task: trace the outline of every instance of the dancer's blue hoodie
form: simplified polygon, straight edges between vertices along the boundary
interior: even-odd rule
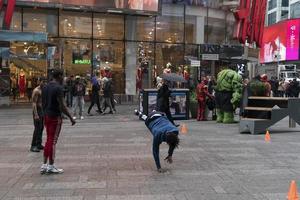
[[[174,132],[175,133],[178,135],[179,131],[178,128],[171,123],[166,116],[160,116],[149,123],[145,122],[146,125],[151,132],[153,136],[153,148],[152,148],[154,159],[158,170],[159,169],[161,168],[159,156],[159,146],[162,142],[166,142],[166,133]],[[170,147],[168,152],[169,156],[172,156],[174,149],[174,147]]]

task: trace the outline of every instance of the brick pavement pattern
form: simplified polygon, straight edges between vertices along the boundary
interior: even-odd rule
[[[29,152],[33,128],[31,110],[27,108],[9,109],[0,109],[0,199],[7,200],[167,200],[280,200],[286,199],[290,180],[299,180],[300,170],[300,128],[288,129],[288,123],[287,118],[271,129],[271,143],[264,142],[264,135],[239,134],[237,124],[229,125],[217,124],[211,121],[205,122],[198,122],[194,120],[185,121],[190,132],[186,135],[181,135],[181,145],[174,153],[174,161],[172,165],[162,162],[163,166],[170,170],[165,174],[157,174],[151,150],[152,146],[152,137],[145,125],[132,114],[133,106],[118,106],[118,114],[112,115],[86,117],[84,121],[79,121],[75,127],[71,127],[69,121],[64,122],[63,129],[57,145],[56,165],[65,169],[64,175],[40,175],[39,168],[42,162],[42,153],[33,153]],[[167,145],[161,145],[161,159],[167,155]]]

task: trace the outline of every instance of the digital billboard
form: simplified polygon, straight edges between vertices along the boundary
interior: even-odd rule
[[[100,9],[114,9],[128,11],[139,11],[154,12],[158,12],[159,10],[159,0],[17,0],[17,4],[27,3],[32,4],[37,3],[40,5],[44,5],[49,7],[50,5],[59,7],[59,5],[63,5],[64,8],[69,7],[67,6],[73,7],[71,6],[89,7],[95,10]]]
[[[293,20],[288,20],[272,25],[268,27],[265,27],[264,32],[262,46],[260,50],[260,62],[265,63],[283,61],[290,61],[299,59],[299,41],[300,19],[291,19]]]

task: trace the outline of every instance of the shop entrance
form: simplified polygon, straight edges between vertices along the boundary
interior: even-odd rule
[[[1,69],[6,73],[1,75],[0,79],[8,83],[9,88],[9,92],[4,95],[0,95],[0,104],[22,104],[31,102],[31,97],[33,89],[38,85],[38,78],[44,76],[46,77],[47,73],[48,64],[47,59],[47,35],[42,33],[32,33],[0,31],[0,42],[5,42],[9,44],[8,46],[1,48],[7,50],[1,52],[9,52],[5,54],[1,54]]]

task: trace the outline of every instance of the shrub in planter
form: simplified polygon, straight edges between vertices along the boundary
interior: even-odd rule
[[[267,88],[266,87],[264,83],[260,81],[252,81],[254,82],[250,82],[249,88],[250,87],[251,96],[265,96]]]
[[[190,94],[190,102],[189,107],[191,115],[191,118],[195,118],[193,119],[197,118],[197,110],[198,104],[196,96],[196,94],[193,90]]]

